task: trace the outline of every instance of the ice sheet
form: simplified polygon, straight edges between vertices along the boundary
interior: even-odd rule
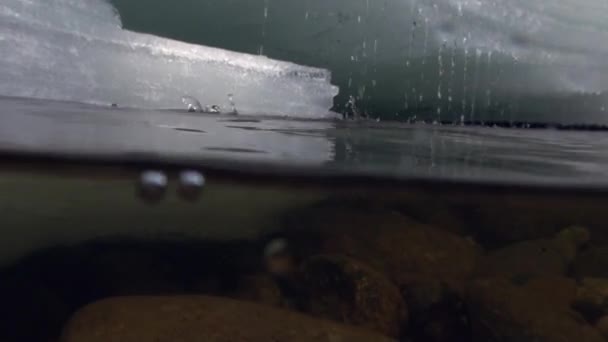
[[[148,108],[182,108],[181,96],[188,95],[197,98],[204,105],[215,105],[231,108],[230,95],[239,113],[295,116],[314,118],[332,116],[329,110],[338,91],[330,82],[330,71],[269,59],[265,57],[231,52],[225,50],[189,44],[145,34],[130,32],[122,29],[120,19],[113,7],[104,0],[3,0],[0,7],[0,95],[29,97],[108,104],[115,103],[121,106]]]

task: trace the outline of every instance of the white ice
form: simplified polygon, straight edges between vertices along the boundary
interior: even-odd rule
[[[0,5],[0,95],[41,98],[104,104],[116,103],[120,106],[146,108],[183,108],[181,98],[185,95],[193,96],[204,104],[231,108],[229,94],[233,94],[234,103],[240,113],[294,116],[313,118],[332,116],[329,110],[339,89],[330,83],[330,71],[270,59],[265,57],[232,52],[225,50],[189,44],[145,34],[130,32],[122,29],[120,19],[113,7],[104,0],[1,0]]]

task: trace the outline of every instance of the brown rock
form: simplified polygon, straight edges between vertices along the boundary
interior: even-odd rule
[[[327,253],[343,254],[365,262],[375,269],[384,272],[399,286],[406,284],[422,275],[442,280],[450,284],[459,284],[472,273],[481,249],[470,239],[430,226],[420,224],[397,213],[386,211],[365,212],[361,211],[340,211],[327,217],[323,223],[324,241],[323,250]]]
[[[237,299],[246,300],[268,305],[279,307],[283,305],[283,300],[280,289],[275,281],[270,277],[261,275],[243,276],[239,281],[239,288],[236,293],[232,297]]]
[[[410,314],[410,318],[408,326],[408,335],[414,337],[416,341],[444,342],[471,341],[470,327],[467,313],[461,295],[455,292],[446,284],[438,279],[420,277],[409,282],[401,289]]]
[[[525,290],[535,294],[536,299],[540,302],[549,303],[556,307],[566,308],[571,306],[574,302],[577,294],[577,282],[573,279],[560,276],[543,276],[529,279],[524,285],[519,285]]]
[[[541,275],[564,275],[567,271],[570,264],[573,261],[580,246],[588,241],[589,237],[589,233],[585,228],[577,227],[573,227],[562,230],[551,239],[543,239],[520,242],[496,250],[490,253],[485,257],[481,259],[476,273],[481,276],[488,276],[503,275],[519,277],[529,277]]]
[[[578,288],[576,295],[576,299],[574,304],[575,308],[583,313],[591,319],[594,319],[601,316],[608,315],[608,278],[584,278],[581,284]]]
[[[391,339],[360,329],[317,319],[293,312],[252,303],[204,296],[169,296],[167,297],[127,297],[106,299],[92,304],[78,311],[66,326],[61,341],[66,342],[104,342],[108,341],[137,342],[143,341],[172,342],[204,341],[209,342],[257,342],[280,341],[306,342],[310,341],[345,342],[392,341]]]
[[[495,198],[485,198],[479,199],[485,201],[482,206],[477,205],[470,215],[475,219],[474,225],[479,229],[479,238],[482,243],[498,246],[527,240],[538,239],[548,237],[556,233],[560,226],[554,218],[555,207],[549,209],[538,208],[538,203],[533,204],[529,203],[522,204],[515,201],[503,201],[500,196],[495,196]],[[517,199],[521,202],[523,199]]]
[[[580,278],[587,277],[591,277],[608,278],[608,246],[592,246],[578,254],[571,267],[571,271],[573,275]]]
[[[571,281],[567,280],[560,281],[556,278],[543,280],[536,283],[532,282],[522,285],[516,285],[508,279],[503,277],[477,279],[467,288],[467,304],[470,316],[474,340],[483,341],[515,341],[519,342],[534,341],[585,341],[596,342],[603,341],[597,330],[592,327],[578,314],[570,309],[567,304],[572,296],[571,292],[572,286]],[[554,290],[561,286],[565,288],[560,290]]]
[[[407,310],[398,289],[384,276],[365,265],[347,257],[335,255],[319,255],[308,260],[301,266],[305,285],[309,293],[307,311],[313,315],[368,328],[389,336],[399,336],[401,332],[401,327],[407,319]]]
[[[443,282],[436,278],[421,277],[412,279],[405,285],[401,288],[403,296],[411,313],[420,313],[428,311],[432,307],[438,305],[445,300],[445,298],[448,294],[449,290]]]
[[[604,338],[606,340],[608,340],[608,316],[605,316],[601,318],[595,323],[596,328]]]

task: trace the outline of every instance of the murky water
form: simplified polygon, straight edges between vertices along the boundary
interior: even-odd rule
[[[606,132],[511,129],[429,125],[402,125],[367,122],[309,121],[188,113],[184,110],[148,111],[4,98],[0,120],[0,189],[1,227],[0,338],[4,341],[190,340],[307,341],[332,341],[339,338],[351,341],[514,341],[603,340],[608,258],[606,160]]]
[[[606,0],[521,1],[517,0],[460,1],[282,0],[235,1],[3,0],[0,10],[0,342],[178,341],[261,342],[475,341],[518,342],[606,341],[608,337],[608,121]]]

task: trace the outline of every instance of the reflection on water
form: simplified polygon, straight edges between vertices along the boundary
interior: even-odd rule
[[[181,111],[147,111],[96,107],[69,103],[49,102],[3,98],[0,120],[0,148],[6,152],[36,151],[57,154],[68,153],[91,157],[122,157],[130,160],[150,156],[167,160],[211,164],[222,162],[224,166],[246,162],[262,164],[257,169],[268,172],[272,171],[270,164],[277,167],[297,169],[312,173],[333,171],[341,173],[404,177],[433,177],[516,182],[548,182],[560,184],[606,184],[608,165],[608,135],[604,132],[561,131],[549,129],[512,129],[442,125],[402,124],[367,121],[361,122],[293,120],[258,117],[244,117],[234,118]]]

